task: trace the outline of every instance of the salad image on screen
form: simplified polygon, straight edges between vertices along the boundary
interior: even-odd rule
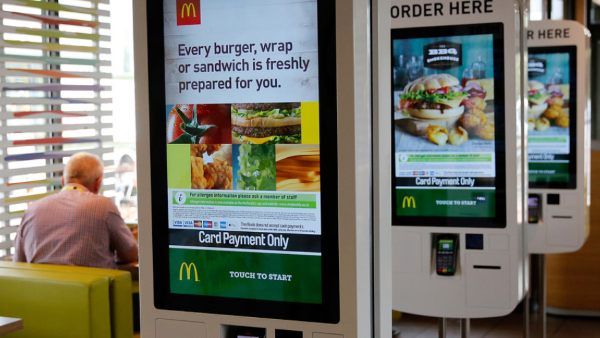
[[[423,28],[396,29],[392,31],[393,103],[393,169],[395,174],[393,180],[394,225],[449,225],[491,227],[504,226],[500,211],[504,202],[498,198],[498,188],[504,184],[498,168],[503,167],[504,155],[502,151],[504,114],[503,89],[503,63],[501,35],[502,24],[483,24],[476,25]]]
[[[237,190],[251,190],[272,191],[276,190],[275,145],[270,145],[243,144],[236,147],[235,156],[237,161],[236,166],[236,177],[235,181]]]
[[[576,118],[576,99],[575,95],[576,77],[574,61],[575,57],[575,48],[571,46],[556,47],[530,48],[528,67],[528,121],[529,183],[531,188],[575,188],[576,150],[575,140]]]

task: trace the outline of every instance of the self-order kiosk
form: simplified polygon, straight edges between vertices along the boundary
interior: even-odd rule
[[[372,278],[371,187],[371,90],[370,86],[369,1],[289,0],[172,0],[154,1],[134,0],[139,201],[140,257],[141,332],[144,337],[275,338],[360,338],[373,336]]]
[[[469,318],[499,316],[510,313],[525,294],[527,270],[523,227],[527,195],[524,148],[524,64],[525,10],[521,2],[492,0],[440,1],[393,0],[389,5],[390,35],[379,34],[378,44],[388,44],[388,55],[378,55],[377,60],[387,60],[390,66],[380,66],[378,84],[390,92],[380,91],[380,101],[389,100],[389,110],[378,109],[375,121],[377,144],[375,157],[380,165],[376,194],[378,214],[390,215],[392,227],[392,305],[395,310],[437,317]]]
[[[589,214],[590,192],[589,188],[590,152],[590,129],[589,90],[590,86],[589,31],[575,21],[537,21],[530,24],[527,37],[529,51],[528,72],[528,116],[529,189],[529,207],[527,231],[530,253],[538,254],[572,252],[581,248],[589,234]]]

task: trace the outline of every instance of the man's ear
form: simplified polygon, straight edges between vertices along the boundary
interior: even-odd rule
[[[96,194],[98,194],[101,186],[102,184],[102,177],[99,177],[94,183],[94,188],[92,192]]]
[[[65,178],[63,175],[61,178],[61,183],[64,188],[65,185]]]

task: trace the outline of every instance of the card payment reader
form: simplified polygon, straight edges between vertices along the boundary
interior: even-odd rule
[[[443,235],[437,235],[436,248],[437,246],[436,261],[436,273],[441,276],[453,276],[456,271],[456,266],[458,246],[458,236],[449,234]]]

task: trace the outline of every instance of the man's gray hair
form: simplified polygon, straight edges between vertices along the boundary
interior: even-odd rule
[[[92,185],[97,179],[103,176],[103,172],[104,166],[102,160],[96,155],[85,152],[79,152],[72,156],[66,165],[63,173],[65,181],[65,184],[74,183],[78,183],[87,187]]]

